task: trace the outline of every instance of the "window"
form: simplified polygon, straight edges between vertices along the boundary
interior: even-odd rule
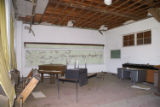
[[[137,45],[150,44],[151,44],[151,31],[147,31],[145,32],[137,33]]]
[[[130,35],[123,36],[123,45],[124,47],[129,46],[133,46],[134,44],[134,34],[130,34]]]

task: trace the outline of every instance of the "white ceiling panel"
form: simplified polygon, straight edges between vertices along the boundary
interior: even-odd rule
[[[23,0],[17,0],[16,4],[18,9],[17,10],[18,16],[22,16],[23,17],[28,15],[32,15],[32,2],[30,2]]]
[[[37,4],[36,8],[35,13],[42,14],[43,14],[48,3],[48,0],[38,0],[37,3]]]
[[[31,2],[24,0],[17,0],[16,4],[18,9],[17,10],[18,16],[24,17],[28,15],[31,16],[32,15],[32,11],[33,5],[32,7],[32,2]],[[42,14],[43,14],[48,3],[48,0],[38,0],[37,3],[35,13]]]

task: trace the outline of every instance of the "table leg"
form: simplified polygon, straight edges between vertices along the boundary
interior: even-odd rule
[[[44,79],[43,73],[41,73],[41,82],[43,82],[43,77]]]
[[[62,71],[61,76],[64,76],[64,71]]]
[[[58,74],[54,74],[56,75],[56,79],[58,79]]]
[[[58,93],[58,99],[60,99],[60,95],[59,94],[60,88],[59,79],[57,79],[57,83]]]
[[[50,74],[50,83],[55,83],[55,75],[54,74]]]
[[[78,82],[76,82],[76,104],[78,101]]]
[[[23,97],[21,95],[20,100],[20,107],[23,107]]]
[[[96,75],[95,79],[96,77],[96,85],[95,83],[96,86],[95,87],[97,91],[98,83],[98,79]]]

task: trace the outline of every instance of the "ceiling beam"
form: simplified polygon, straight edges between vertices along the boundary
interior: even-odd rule
[[[125,14],[115,12],[113,11],[103,9],[105,8],[99,7],[86,6],[79,4],[65,2],[61,2],[60,5],[67,6],[80,9],[84,9],[89,11],[102,13],[106,14],[110,14],[118,16],[125,17],[135,20],[137,20],[137,18],[133,16]],[[53,1],[55,2],[51,2],[51,3],[55,3],[58,1]]]
[[[160,8],[151,8],[147,11],[152,14],[153,18],[154,16],[156,20],[160,22]]]
[[[85,9],[81,9],[81,12],[83,12],[79,17],[77,21],[76,19],[75,26],[79,26],[80,22],[81,24],[81,19],[83,19],[89,16],[86,16],[90,14],[90,11],[85,11]],[[92,5],[93,1],[90,1],[90,5]],[[84,2],[84,0],[80,0],[83,2]]]
[[[89,17],[83,22],[79,25],[82,27],[86,25],[89,25],[87,24],[92,22],[92,21],[97,19],[97,15],[99,19],[100,17],[105,16],[106,16],[106,14],[98,13],[100,12],[95,12],[94,14]],[[113,5],[118,2],[115,2],[111,5]],[[115,8],[114,7],[114,9],[115,9]],[[108,16],[108,15],[107,14],[107,16]]]
[[[58,2],[54,8],[55,11],[60,5],[60,1],[58,1]],[[52,24],[53,24],[57,21],[58,21],[59,18],[56,18],[56,20],[53,20]],[[54,15],[49,16],[48,20],[49,19],[51,19],[49,18],[53,16]],[[49,0],[49,2],[50,2],[50,1]]]
[[[69,14],[66,14],[63,18],[60,24],[61,25],[62,25],[64,21],[68,16],[72,14],[72,12],[76,10],[76,8],[72,8],[72,9]]]
[[[91,19],[86,22],[88,23],[83,23],[85,24],[81,26],[83,26],[87,25],[97,23],[95,22],[99,21],[96,16]],[[127,0],[118,6],[110,10],[112,10],[113,11],[119,8],[120,7],[121,7],[130,1],[128,0]],[[109,15],[103,14],[100,16],[97,17],[102,21],[107,18],[105,17],[107,16],[108,18]],[[113,16],[116,17],[118,16]],[[113,14],[109,14],[111,15]],[[115,3],[116,3],[116,2],[115,1]],[[114,5],[114,4],[113,3],[113,5]],[[102,17],[102,18],[101,19],[101,17]],[[93,23],[93,22],[94,22],[95,23]]]
[[[141,3],[145,0],[143,0],[135,1],[135,2],[131,4],[126,7],[122,8],[122,6],[124,6],[127,2],[131,1],[129,0],[125,2],[122,2],[124,3],[119,6],[120,8],[121,6],[121,9],[117,11],[120,12],[125,11],[125,13],[129,13],[127,14],[131,13],[136,9],[138,9],[136,8],[143,5],[141,4],[138,6],[134,7],[136,4]],[[90,24],[94,24],[96,26],[100,26],[106,23],[106,22],[111,23],[114,21],[112,20],[118,20],[119,17],[121,20],[121,17],[113,16],[113,15],[110,17],[106,16],[102,17],[100,21],[98,20],[94,20],[95,23],[90,22]],[[127,10],[127,8],[131,8],[131,10]],[[115,9],[116,8],[112,9],[115,10]],[[139,16],[138,18],[140,18]],[[128,19],[129,21],[129,18]]]
[[[63,17],[61,21],[59,21],[58,25],[62,25],[65,18],[72,12],[73,8],[72,9],[69,14],[67,14]],[[70,6],[65,6],[63,9],[63,11],[68,10],[66,9]],[[72,0],[70,0],[70,3],[72,3]]]

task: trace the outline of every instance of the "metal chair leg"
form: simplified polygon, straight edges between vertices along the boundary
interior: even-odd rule
[[[20,107],[23,107],[23,96],[21,96],[20,99]]]
[[[76,104],[78,101],[78,82],[76,82]]]
[[[98,82],[98,77],[96,75],[95,79],[96,77],[96,83],[95,86],[96,84],[95,88],[97,92]]]
[[[60,89],[60,85],[58,84],[60,84],[58,79],[57,78],[57,82],[58,94],[58,99],[60,99],[60,92],[59,94]]]

